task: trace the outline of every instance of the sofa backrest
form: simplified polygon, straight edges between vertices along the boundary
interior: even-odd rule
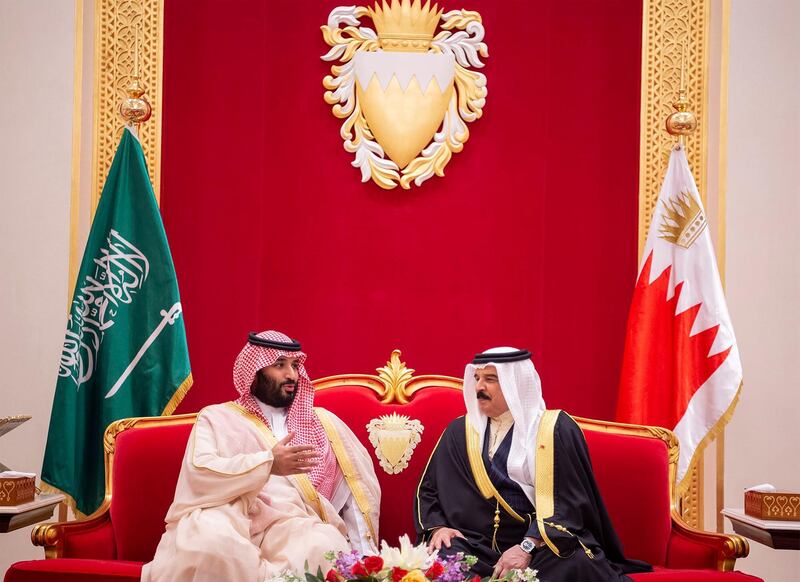
[[[316,396],[315,404],[332,412],[344,420],[366,448],[372,458],[381,488],[381,514],[379,536],[391,544],[396,544],[399,536],[407,533],[412,541],[415,539],[413,509],[418,481],[439,438],[448,424],[456,417],[465,413],[461,391],[444,388],[429,388],[414,395],[408,404],[382,404],[370,389],[353,386],[343,386],[319,391]],[[407,416],[412,420],[419,420],[423,428],[420,442],[416,445],[406,468],[395,474],[390,474],[380,466],[373,444],[369,442],[367,426],[371,420],[394,413]]]

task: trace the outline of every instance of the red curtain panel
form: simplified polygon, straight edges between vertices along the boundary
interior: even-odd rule
[[[445,178],[434,177],[417,189],[385,191],[361,178],[339,136],[340,123],[323,99],[322,79],[331,67],[319,57],[328,50],[320,31],[331,9],[347,2],[280,0],[171,0],[165,3],[162,181],[162,210],[179,280],[195,383],[178,412],[187,412],[233,397],[231,366],[249,331],[275,328],[301,340],[309,356],[307,366],[312,377],[348,372],[369,373],[386,362],[392,349],[403,349],[403,360],[419,374],[440,373],[458,376],[474,353],[500,344],[529,348],[542,377],[547,404],[589,417],[613,418],[627,311],[636,273],[642,0],[545,0],[539,1],[443,0],[444,10],[479,10],[486,30],[488,95],[483,117],[470,125],[471,138],[446,168]]]

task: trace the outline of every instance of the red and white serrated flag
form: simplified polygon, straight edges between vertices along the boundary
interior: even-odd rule
[[[693,458],[730,417],[738,397],[742,380],[742,367],[718,269],[704,208],[683,148],[675,147],[671,154],[666,175],[652,218],[628,319],[616,419],[621,422],[662,426],[673,430],[681,442],[677,477],[679,482],[684,478]]]

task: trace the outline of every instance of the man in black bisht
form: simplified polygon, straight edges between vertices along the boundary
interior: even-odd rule
[[[417,491],[415,514],[418,543],[425,541],[442,556],[460,552],[478,557],[472,573],[482,576],[501,575],[513,569],[535,568],[540,579],[548,582],[628,580],[626,573],[651,571],[649,564],[625,558],[594,479],[586,443],[578,424],[565,412],[545,409],[540,380],[527,351],[510,348],[495,348],[477,355],[465,369],[464,392],[467,415],[454,420],[445,430],[428,463]]]

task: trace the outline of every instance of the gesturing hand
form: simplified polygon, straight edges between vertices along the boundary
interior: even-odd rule
[[[309,473],[318,462],[318,457],[312,445],[285,446],[294,436],[294,432],[289,432],[286,436],[275,444],[272,449],[273,456],[272,473],[278,475],[284,476],[302,473]]]
[[[451,540],[455,537],[465,538],[465,536],[458,530],[446,527],[440,527],[434,531],[433,535],[428,545],[429,552],[441,549],[443,544],[450,549],[451,546]]]
[[[531,561],[532,557],[529,553],[524,551],[519,545],[513,545],[503,553],[494,568],[493,577],[501,577],[509,571],[515,569],[524,569],[528,567]]]

